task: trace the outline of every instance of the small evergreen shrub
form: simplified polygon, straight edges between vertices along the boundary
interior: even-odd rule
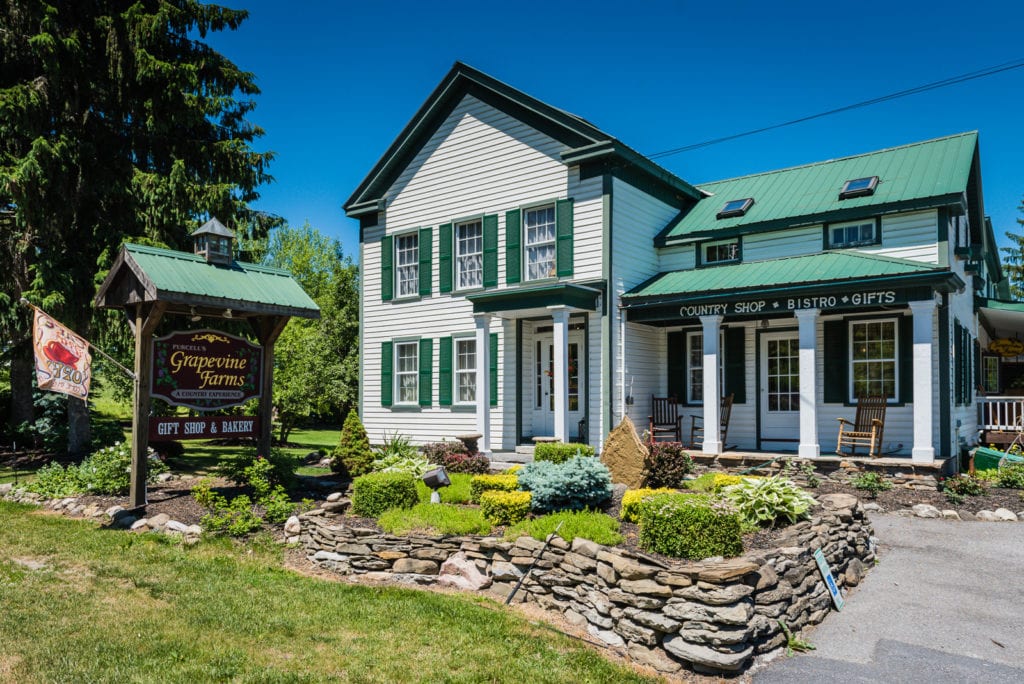
[[[400,508],[392,508],[379,515],[378,524],[387,532],[393,534],[407,534],[413,532],[435,535],[451,535],[488,534],[492,528],[491,523],[486,520],[480,509],[441,504],[420,503],[410,509]]]
[[[648,498],[655,495],[675,492],[670,488],[641,488],[637,489],[627,490],[624,494],[622,499],[620,513],[620,519],[627,522],[637,522],[638,518],[639,508],[643,501]]]
[[[548,461],[556,463],[563,463],[576,456],[594,456],[595,450],[593,446],[577,443],[544,442],[536,444],[534,452],[534,461]]]
[[[777,476],[765,478],[745,480],[737,484],[725,487],[722,492],[737,508],[747,522],[757,525],[773,525],[784,517],[790,524],[806,516],[811,507],[817,503],[812,497],[790,480]]]
[[[217,469],[217,473],[238,484],[244,485],[249,484],[249,476],[246,471],[257,461],[262,460],[272,466],[265,473],[267,479],[271,485],[281,485],[287,489],[294,487],[297,482],[295,472],[299,464],[298,459],[279,448],[272,448],[269,455],[258,454],[255,448],[243,450],[241,455],[229,459]]]
[[[445,467],[448,473],[460,473],[485,474],[489,472],[490,462],[487,457],[477,453],[471,455],[462,442],[443,441],[424,445],[421,452],[428,461]]]
[[[417,504],[418,499],[414,476],[407,472],[373,472],[354,479],[352,486],[352,511],[357,515],[376,518],[390,508],[411,508]]]
[[[471,485],[472,475],[460,473],[449,473],[451,485],[437,489],[442,503],[455,504],[466,504],[472,500],[471,491]],[[420,502],[430,502],[431,489],[420,479],[416,479],[416,486]]]
[[[472,477],[470,486],[471,500],[474,503],[479,503],[482,493],[486,491],[496,490],[501,491],[516,491],[519,487],[519,482],[517,474],[509,474],[504,473],[500,474],[477,475]]]
[[[330,465],[333,472],[347,474],[351,479],[370,472],[373,456],[366,431],[356,411],[352,410],[347,415],[342,428],[337,447],[333,451]]]
[[[518,475],[520,488],[532,492],[532,507],[535,512],[543,513],[565,510],[579,510],[587,508],[599,508],[609,501],[612,491],[610,472],[600,460],[592,457],[574,457],[562,464],[548,461],[537,461],[525,465]]]
[[[571,542],[578,537],[590,540],[603,545],[611,546],[621,543],[623,538],[619,531],[620,527],[619,522],[609,515],[594,511],[585,510],[581,511],[563,511],[549,514],[522,522],[506,531],[506,539],[514,539],[520,536],[527,535],[544,542],[561,522],[557,535],[566,541]]]
[[[528,516],[531,506],[531,492],[519,491],[510,491],[490,490],[482,492],[480,499],[480,510],[485,518],[494,524],[513,525],[523,520]]]
[[[741,525],[742,516],[730,502],[706,495],[680,494],[661,494],[648,499],[639,509],[639,544],[641,548],[668,556],[698,560],[714,556],[736,556],[743,552]]]
[[[649,452],[645,462],[645,467],[647,475],[644,483],[646,487],[657,488],[676,488],[682,486],[686,475],[693,471],[693,461],[679,442],[657,442],[649,446]]]
[[[998,471],[996,483],[1000,487],[1014,489],[1024,489],[1024,464],[1016,463],[1004,467]]]
[[[892,482],[879,473],[875,472],[863,472],[851,479],[851,483],[854,488],[868,493],[869,498],[873,499],[877,497],[878,493],[892,489]]]

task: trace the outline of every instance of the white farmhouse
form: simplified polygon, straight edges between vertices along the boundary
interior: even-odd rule
[[[860,396],[884,396],[888,401],[881,452],[923,464],[946,460],[978,434],[980,386],[998,392],[1001,366],[982,351],[1022,314],[993,298],[1007,294],[990,225],[984,215],[977,137],[975,132],[694,187],[577,116],[551,106],[458,62],[346,202],[346,213],[360,221],[362,290],[360,414],[373,440],[398,431],[418,444],[478,431],[482,451],[510,450],[544,436],[599,444],[624,415],[646,427],[653,397],[675,397],[688,434],[689,414],[708,419],[701,450],[792,451],[811,458],[836,451],[838,417],[852,418]],[[733,395],[727,444],[716,429],[721,396]]]

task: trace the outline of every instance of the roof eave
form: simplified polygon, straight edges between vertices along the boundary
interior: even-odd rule
[[[615,161],[635,167],[652,178],[697,201],[710,195],[683,180],[616,139],[609,139],[564,151],[561,156],[562,161],[568,165],[574,165],[597,161]]]

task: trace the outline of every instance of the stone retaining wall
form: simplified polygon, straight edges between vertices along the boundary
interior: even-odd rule
[[[795,632],[822,621],[831,609],[831,600],[812,555],[814,550],[821,547],[840,588],[857,585],[874,560],[870,525],[857,498],[843,494],[823,495],[811,519],[788,528],[778,548],[750,553],[738,558],[664,564],[653,558],[577,538],[571,545],[555,537],[521,587],[515,600],[529,601],[556,612],[609,645],[624,650],[633,659],[668,674],[687,667],[706,672],[734,672],[747,668],[755,655],[771,653],[787,645],[780,621]],[[426,584],[435,582],[466,588],[487,589],[505,598],[535,558],[544,544],[526,536],[513,542],[491,537],[394,536],[343,524],[336,514],[319,509],[300,516],[299,539],[314,562],[342,574],[360,574],[369,578]]]

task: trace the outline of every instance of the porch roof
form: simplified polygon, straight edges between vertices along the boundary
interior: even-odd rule
[[[496,313],[510,311],[523,311],[533,309],[545,309],[549,307],[562,306],[580,310],[597,311],[598,299],[602,293],[602,289],[569,283],[553,283],[534,287],[511,288],[495,292],[488,292],[468,295],[466,299],[473,303],[473,313]]]
[[[696,301],[807,294],[811,292],[864,287],[878,288],[931,286],[940,291],[950,291],[964,286],[963,281],[947,268],[909,260],[850,251],[829,251],[821,253],[777,259],[660,273],[622,296],[623,307],[628,309]]]
[[[993,338],[1004,337],[1020,337],[1024,331],[1024,302],[1010,301],[978,297],[976,301],[977,310],[983,323]]]

